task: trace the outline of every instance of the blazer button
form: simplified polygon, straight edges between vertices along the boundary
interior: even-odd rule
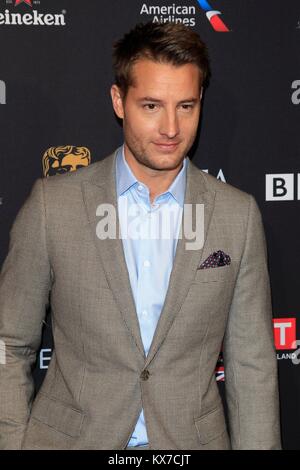
[[[150,373],[147,369],[145,370],[143,370],[140,376],[141,379],[145,381],[149,379]]]

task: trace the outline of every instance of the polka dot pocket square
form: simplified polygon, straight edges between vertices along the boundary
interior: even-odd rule
[[[201,269],[214,268],[225,266],[231,264],[231,260],[230,256],[221,250],[217,250],[219,251],[214,252],[203,262],[197,267],[197,269]]]

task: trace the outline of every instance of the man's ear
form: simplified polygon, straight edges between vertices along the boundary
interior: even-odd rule
[[[124,109],[123,104],[122,95],[121,91],[118,86],[114,84],[111,88],[111,95],[113,107],[116,114],[120,119],[123,119],[124,117]]]

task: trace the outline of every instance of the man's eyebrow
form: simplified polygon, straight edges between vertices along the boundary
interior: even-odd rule
[[[164,101],[162,100],[148,96],[144,96],[146,97],[139,98],[138,101],[140,102],[149,101],[157,103],[161,103]]]
[[[155,103],[163,103],[163,100],[162,100],[148,96],[144,96],[146,97],[139,98],[138,101],[141,102],[149,101]],[[191,97],[183,100],[181,100],[177,103],[179,104],[186,103],[195,103],[201,100],[200,99],[200,98]]]
[[[183,100],[179,101],[179,104],[184,103],[196,103],[200,101],[200,98],[190,97],[192,98],[190,98]]]

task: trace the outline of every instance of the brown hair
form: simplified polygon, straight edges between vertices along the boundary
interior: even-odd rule
[[[201,86],[206,86],[210,74],[210,70],[208,54],[206,46],[197,33],[181,23],[157,23],[149,22],[145,24],[139,24],[114,44],[113,57],[113,61],[115,77],[115,82],[125,98],[129,87],[133,85],[131,73],[131,69],[134,63],[141,59],[148,59],[158,62],[170,63],[175,66],[184,65],[190,63],[197,65],[201,71],[202,77]]]

